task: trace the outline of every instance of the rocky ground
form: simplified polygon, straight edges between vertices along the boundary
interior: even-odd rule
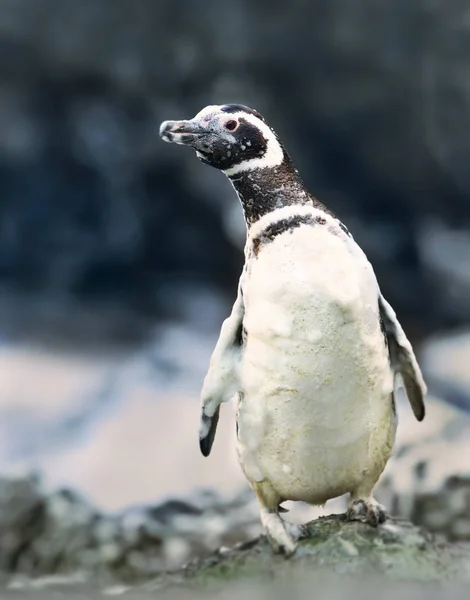
[[[182,593],[196,597],[209,591],[217,597],[232,598],[240,588],[251,593],[271,593],[275,590],[280,596],[280,590],[298,593],[313,586],[321,598],[334,591],[342,598],[349,589],[349,597],[370,596],[375,585],[386,586],[389,592],[394,588],[407,595],[413,593],[415,597],[438,597],[442,594],[463,594],[463,585],[470,580],[470,546],[448,545],[404,521],[391,520],[377,528],[357,523],[348,523],[340,516],[322,518],[305,526],[298,550],[290,560],[274,555],[265,537],[221,550],[202,560],[194,561],[181,570],[162,574],[147,583],[109,583],[90,580],[85,575],[29,579],[24,577],[16,577],[6,581],[6,589],[22,597],[33,594],[36,599],[52,593],[54,597],[85,598],[97,598],[106,595],[121,595],[127,598],[151,598],[155,595],[169,597]]]
[[[238,570],[244,573],[260,560],[266,571],[282,569],[283,562],[269,562],[265,542],[247,545],[234,552],[212,552],[254,539],[261,532],[256,501],[249,490],[221,495],[207,489],[171,495],[171,499],[113,510],[100,506],[71,487],[56,488],[40,478],[8,475],[0,478],[0,570],[5,573],[3,593],[21,597],[26,595],[89,598],[123,593],[136,598],[149,598],[175,579],[187,582],[196,567],[162,580],[161,570],[179,569],[189,561],[203,559],[201,572],[212,578],[215,573]],[[377,489],[378,496],[391,512],[443,537],[437,541],[399,521],[378,532],[342,523],[337,516],[309,527],[315,543],[304,541],[297,560],[315,570],[314,583],[309,583],[313,574],[294,570],[291,576],[300,587],[322,584],[325,594],[345,594],[352,585],[364,597],[373,592],[375,576],[407,565],[414,579],[432,574],[441,577],[443,586],[448,586],[456,551],[455,566],[468,555],[458,544],[470,543],[470,472],[468,468],[470,420],[464,404],[428,396],[425,422],[417,423],[401,394],[397,406],[400,420],[396,450]],[[176,398],[172,411],[170,403],[155,404],[150,414],[138,398],[153,395],[152,379],[140,359],[114,366],[107,378],[118,370],[117,386],[123,390],[122,402],[110,413],[129,426],[131,404],[143,420],[135,423],[137,435],[123,443],[121,428],[116,429],[116,437],[106,438],[106,429],[63,458],[69,466],[71,481],[84,481],[72,473],[101,459],[107,443],[112,451],[97,477],[97,497],[111,489],[113,469],[122,474],[122,464],[115,459],[133,450],[132,465],[142,464],[142,482],[165,481],[164,487],[169,490],[171,481],[183,482],[187,472],[189,487],[200,456],[193,449],[192,426],[197,416],[197,403],[184,405]],[[216,457],[203,463],[211,474],[206,481],[222,488],[235,480],[236,464],[229,461],[232,426],[230,419],[223,423]],[[425,352],[425,365],[432,366],[437,351],[441,367],[448,363],[451,380],[450,391],[461,390],[457,398],[466,398],[465,368],[460,378],[454,358],[465,355],[462,337],[458,343],[440,341]],[[145,422],[153,436],[160,422],[155,448],[172,448],[175,438],[185,451],[180,455],[173,449],[169,459],[177,472],[168,471],[164,459],[147,461],[152,449],[141,445]],[[59,375],[64,369],[64,363],[47,375],[47,360],[39,370],[57,389],[57,399],[44,388],[50,410],[63,410],[60,399],[64,397]],[[313,517],[312,513],[287,502],[286,520],[300,522]],[[404,594],[438,593],[426,583],[406,583],[397,588]],[[134,496],[115,489],[122,502],[142,493],[138,478],[131,478]],[[265,582],[250,583],[250,593],[275,593]],[[347,579],[330,578],[330,569],[338,570],[337,557],[347,572]],[[371,561],[374,568],[365,578],[354,579],[355,568],[370,571]],[[435,369],[442,389],[446,389],[446,370]],[[77,370],[77,389],[83,389],[83,371]],[[344,510],[344,499],[337,500],[336,512]],[[120,454],[117,444],[120,439],[126,452]],[[101,366],[97,372],[97,382],[102,380]],[[222,597],[235,593],[231,586]],[[457,576],[466,575],[463,566]],[[85,462],[76,461],[82,453]],[[287,572],[281,581],[289,580]]]
[[[5,477],[0,480],[0,571],[11,574],[4,579],[6,588],[19,593],[40,593],[49,588],[60,594],[73,590],[90,596],[97,587],[108,594],[135,593],[136,599],[177,584],[212,583],[221,578],[236,581],[252,574],[270,578],[276,572],[298,579],[296,570],[290,576],[284,560],[272,559],[265,541],[253,541],[260,532],[258,508],[252,493],[248,490],[228,499],[209,491],[146,506],[137,506],[113,513],[100,510],[80,494],[66,489],[51,491],[37,478]],[[423,525],[426,529],[420,530],[405,520],[392,520],[378,529],[344,522],[340,516],[324,517],[306,527],[304,539],[294,561],[300,580],[318,570],[321,578],[331,571],[346,576],[382,576],[427,583],[431,579],[446,584],[470,577],[470,476],[467,457],[469,418],[459,410],[431,397],[428,401],[429,424],[420,432],[414,421],[404,419],[395,456],[389,464],[378,488],[378,496],[391,511]],[[164,577],[162,571],[180,568],[189,561],[189,567]],[[408,408],[399,402],[400,415]]]
[[[106,513],[98,509],[77,493],[66,489],[51,492],[44,490],[36,478],[0,478],[0,571],[37,576],[82,571],[111,580],[132,581],[151,578],[163,570],[176,568],[195,557],[208,555],[214,549],[251,539],[260,532],[258,511],[250,493],[243,492],[230,500],[223,499],[216,492],[193,494],[190,499],[175,499],[144,507],[131,507],[119,513]]]

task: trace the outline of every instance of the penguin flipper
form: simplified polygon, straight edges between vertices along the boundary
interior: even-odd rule
[[[385,336],[388,344],[391,365],[395,373],[399,373],[401,375],[407,396],[414,414],[418,421],[423,421],[425,414],[425,408],[424,397],[427,392],[427,387],[425,383],[418,363],[411,345],[399,322],[393,309],[383,296],[379,294],[379,309]]]
[[[231,314],[222,325],[218,341],[211,357],[209,369],[205,378],[201,394],[202,412],[199,433],[200,448],[203,455],[207,457],[210,453],[214,440],[219,418],[220,404],[231,399],[239,390],[239,385],[237,373],[237,364],[239,359],[242,340],[244,309],[243,296],[240,282],[237,298],[233,306]]]
[[[210,454],[215,437],[218,423],[219,419],[220,409],[220,405],[218,405],[213,416],[209,417],[203,414],[201,418],[200,436],[199,440],[201,453],[207,458]]]

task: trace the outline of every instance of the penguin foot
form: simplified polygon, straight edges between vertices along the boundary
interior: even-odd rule
[[[353,521],[359,521],[376,527],[387,519],[387,514],[384,507],[372,498],[368,499],[358,499],[351,502],[346,515],[348,520]]]
[[[266,534],[274,553],[279,554],[283,554],[287,557],[291,556],[295,551],[297,547],[297,544],[292,535],[287,530],[286,523],[281,518],[278,513],[270,511],[266,508],[262,508],[261,513],[261,520],[266,532]]]

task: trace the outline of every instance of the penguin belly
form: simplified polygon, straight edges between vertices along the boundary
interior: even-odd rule
[[[298,500],[321,505],[329,499],[357,489],[365,478],[377,481],[392,451],[396,427],[393,395],[394,381],[384,337],[380,324],[376,280],[369,262],[350,242],[319,227],[314,229],[306,225],[276,238],[260,250],[257,257],[251,261],[243,291],[245,304],[245,343],[240,361],[240,395],[237,410],[238,452],[241,465],[250,482],[268,481],[280,500]]]

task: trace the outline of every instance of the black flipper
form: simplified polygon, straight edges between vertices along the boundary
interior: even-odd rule
[[[395,313],[391,307],[381,295],[379,298],[379,309],[383,327],[389,350],[390,358],[390,362],[395,373],[399,373],[402,377],[406,393],[412,409],[415,416],[418,421],[422,421],[425,416],[425,408],[424,399],[427,389],[411,345],[404,332],[397,318]]]
[[[216,408],[214,415],[211,418],[203,414],[202,417],[201,430],[204,434],[207,430],[207,432],[204,437],[200,437],[200,449],[204,457],[208,457],[211,451],[215,436],[219,419],[220,405]]]

